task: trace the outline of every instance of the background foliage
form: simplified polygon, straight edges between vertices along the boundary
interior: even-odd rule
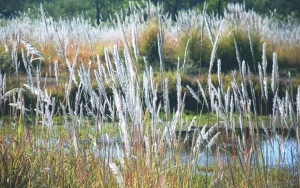
[[[19,12],[24,12],[30,8],[37,7],[42,3],[46,11],[54,18],[66,17],[70,18],[84,13],[89,18],[99,24],[99,19],[105,20],[109,18],[112,13],[122,9],[124,10],[130,6],[130,3],[140,3],[144,0],[69,0],[9,0],[0,0],[0,15],[1,15],[7,18],[12,16]],[[290,0],[288,1],[282,0],[214,0],[207,0],[208,8],[207,12],[210,13],[214,12],[222,15],[227,3],[242,3],[244,2],[247,9],[253,9],[257,12],[264,14],[268,14],[272,11],[276,9],[277,15],[281,19],[291,15],[299,18],[300,14],[300,1],[296,0]],[[170,13],[175,20],[178,11],[195,7],[200,10],[202,10],[205,0],[154,0],[151,2],[156,3],[163,4],[165,11]]]

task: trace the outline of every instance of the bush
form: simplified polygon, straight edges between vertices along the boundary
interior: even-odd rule
[[[157,42],[159,30],[159,25],[155,20],[151,20],[148,27],[145,29],[141,35],[142,36],[143,36],[139,41],[139,51],[141,56],[145,56],[147,59],[147,61],[151,66],[156,68],[159,67],[159,63],[158,46],[158,40]]]
[[[262,61],[262,43],[260,40],[259,34],[256,32],[252,32],[250,33],[252,42],[252,47],[254,56],[252,55],[248,33],[248,31],[235,29],[235,30],[231,32],[227,35],[222,35],[226,37],[221,38],[218,46],[217,53],[217,58],[222,60],[222,71],[230,71],[234,69],[238,68],[238,64],[236,55],[236,51],[234,42],[234,38],[235,38],[240,56],[241,61],[245,60],[251,69],[255,67],[256,67],[257,63]],[[266,57],[270,57],[266,59],[271,59],[271,58],[270,54]],[[215,71],[217,67],[218,66],[214,66]]]
[[[189,73],[195,73],[196,69],[200,67],[205,67],[209,66],[210,57],[210,53],[212,49],[212,46],[209,40],[208,36],[205,35],[201,45],[201,29],[199,28],[193,28],[193,29],[186,31],[184,31],[180,37],[180,43],[177,54],[179,54],[181,59],[184,59],[185,52],[187,43],[189,39],[189,42],[187,48],[186,60],[186,64],[189,65],[188,70]]]
[[[4,52],[0,52],[0,69],[3,74],[3,72],[6,73],[10,72],[14,70],[13,65],[11,61],[10,55],[9,54]]]

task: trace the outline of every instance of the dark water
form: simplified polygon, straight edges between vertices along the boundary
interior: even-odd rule
[[[299,166],[299,148],[297,144],[296,138],[284,138],[278,134],[276,138],[268,139],[263,139],[257,144],[255,148],[251,145],[246,148],[246,152],[239,152],[235,145],[229,144],[225,145],[221,143],[216,146],[212,147],[212,149],[208,150],[204,147],[201,146],[197,161],[198,165],[209,165],[214,164],[218,160],[225,162],[229,160],[232,160],[241,158],[242,161],[250,160],[252,164],[256,162],[262,163],[258,152],[256,153],[255,150],[262,150],[262,154],[264,159],[264,164],[268,166],[273,166],[277,165],[284,166]],[[188,147],[182,150],[181,154],[183,161],[187,161],[191,159],[190,153],[192,148]],[[255,157],[257,153],[258,158]],[[252,152],[250,152],[252,147]]]
[[[200,165],[209,165],[214,164],[218,161],[227,162],[233,160],[240,160],[244,162],[249,161],[252,163],[256,163],[263,164],[259,153],[262,153],[263,158],[265,166],[299,166],[300,152],[300,147],[297,143],[296,135],[294,130],[278,130],[271,135],[263,133],[258,130],[253,132],[255,139],[256,140],[252,140],[250,135],[247,129],[244,133],[244,144],[242,144],[242,136],[241,132],[235,133],[235,137],[232,137],[230,132],[226,134],[222,130],[217,143],[210,148],[212,149],[206,149],[205,144],[200,148],[198,155],[197,163]],[[191,158],[191,147],[192,141],[187,142],[184,148],[181,152],[181,154],[183,161],[188,162]],[[183,133],[182,138],[184,138],[187,134]],[[238,139],[240,140],[240,144],[238,143]],[[189,132],[190,134],[194,132]]]

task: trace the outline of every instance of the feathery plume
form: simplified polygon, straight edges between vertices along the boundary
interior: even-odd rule
[[[198,79],[197,82],[200,89],[203,99],[207,107],[208,109],[209,107],[206,97],[205,93],[201,84]]]
[[[300,118],[300,86],[298,86],[297,91],[296,101],[297,115],[297,120],[299,120]]]
[[[211,113],[214,113],[214,103],[215,95],[216,93],[212,90],[214,89],[211,89],[210,96],[211,109]],[[213,86],[211,83],[210,84]]]
[[[160,64],[160,77],[161,85],[163,81],[162,76],[164,68],[163,55],[164,51],[163,53],[163,41],[164,43],[163,38],[162,31],[161,18],[159,18],[159,22],[160,28],[159,33],[157,34],[158,50],[159,57],[160,61],[159,60]]]
[[[289,94],[288,90],[286,90],[285,95],[285,101],[284,106],[285,104],[284,109],[284,116],[287,117],[288,115],[290,100]]]
[[[232,129],[235,130],[235,121],[233,116],[234,108],[234,102],[233,95],[231,95],[230,100],[230,121],[232,124]]]
[[[198,101],[196,102],[200,102],[200,100],[196,93],[194,91],[191,87],[187,85],[187,87],[191,93],[193,97],[194,98]]]
[[[116,14],[117,19],[119,27],[120,27],[122,39],[124,44],[125,49],[128,55],[128,61],[130,65],[131,72],[134,79],[138,78],[137,77],[135,68],[133,60],[131,56],[130,51],[129,45],[127,40],[126,37],[123,26],[121,22],[120,18],[118,14]]]
[[[249,99],[248,98],[248,94],[246,84],[246,75],[245,77],[246,73],[246,65],[245,61],[242,61],[242,65],[241,69],[242,68],[241,72],[242,74],[241,73],[242,83],[242,91],[244,99],[245,100]]]
[[[202,139],[205,140],[207,140],[210,135],[214,132],[218,125],[217,123],[209,129],[203,136],[202,134]],[[202,130],[201,131],[202,133]]]
[[[219,58],[217,62],[218,68],[217,74],[218,78],[219,86],[221,90],[221,92],[224,96],[224,90],[222,78],[221,71],[221,61]]]
[[[214,42],[212,33],[210,25],[207,17],[205,13],[204,16],[205,22],[207,27],[206,27],[209,35],[210,41],[211,39],[212,46],[214,46]]]
[[[200,132],[202,139],[204,137],[206,130],[207,124],[205,124],[201,130]]]
[[[180,113],[183,108],[183,105],[181,97],[181,93],[182,89],[181,84],[181,78],[178,70],[177,75],[177,81],[176,85],[177,89],[177,112]]]
[[[236,51],[236,57],[238,62],[239,68],[240,71],[241,69],[241,61],[239,52],[237,44],[235,37],[234,38],[234,43]]]
[[[122,174],[121,173],[119,169],[116,165],[115,163],[110,162],[109,164],[110,168],[112,171],[116,176],[116,178],[120,188],[123,188],[124,187]]]
[[[170,111],[169,106],[170,108],[169,103],[169,99],[168,94],[169,96],[168,83],[168,78],[165,78],[164,87],[164,91],[163,95],[164,101],[164,108],[166,115],[166,120],[168,120],[168,118]]]
[[[207,145],[206,148],[208,149],[212,148],[210,147],[215,144],[217,139],[220,134],[220,132],[219,132],[214,136],[213,136]]]
[[[253,44],[250,31],[250,27],[248,24],[248,30],[247,28],[249,41],[250,46],[251,54],[252,52],[253,62],[255,62],[253,48]]]
[[[136,58],[136,62],[138,62],[139,53],[138,46],[137,32],[136,25],[134,22],[132,25],[132,44],[134,52],[135,58]]]
[[[262,67],[264,75],[265,78],[267,75],[266,70],[267,72],[267,65],[266,50],[266,43],[263,43],[263,47],[262,62]]]
[[[27,75],[27,78],[28,84],[33,84],[32,79],[32,64],[30,60],[29,61],[28,56],[25,56],[23,48],[22,50],[21,48],[22,58],[24,65]]]
[[[223,20],[219,28],[218,34],[217,35],[216,40],[213,44],[213,47],[211,55],[209,70],[209,74],[210,76],[211,72],[213,65],[217,49],[219,41],[220,41],[220,38],[223,27],[224,20]]]
[[[36,55],[40,57],[38,58],[36,58],[32,59],[32,61],[37,59],[44,60],[45,58],[41,52],[32,44],[27,40],[22,38],[20,38],[20,40],[25,46],[27,50],[27,55],[28,57],[31,53],[31,55]]]
[[[227,93],[226,91],[224,98],[225,104],[225,111],[227,115],[229,110],[230,104],[229,106],[230,102],[229,104],[230,100],[229,101],[230,97],[230,87],[228,87],[227,89]]]
[[[123,142],[124,142],[126,156],[129,160],[130,156],[130,147],[128,135],[127,131],[127,127],[126,120],[123,113],[123,108],[125,108],[122,104],[123,98],[121,101],[121,99],[116,88],[114,87],[112,88],[114,96],[115,104],[117,108],[117,112],[118,110],[120,120],[119,125]]]
[[[271,83],[271,87],[273,94],[275,93],[278,87],[279,78],[278,69],[277,58],[277,54],[275,51],[273,54],[273,59],[272,74]]]
[[[12,45],[12,51],[11,55],[13,66],[16,72],[18,78],[18,71],[20,63],[19,65],[18,61],[18,52],[17,50],[18,46],[18,42],[16,41],[14,41]]]
[[[90,48],[90,49],[92,53],[92,57],[94,61],[94,52],[92,44],[88,30],[86,30],[86,34]]]
[[[264,86],[265,98],[267,101],[268,99],[268,88],[267,81],[267,77],[264,77],[263,82]]]
[[[258,64],[259,76],[260,83],[261,89],[261,93],[263,98],[265,98],[264,86],[264,82],[262,68],[260,64]]]
[[[184,61],[182,67],[183,70],[184,68],[186,63],[186,59],[188,50],[188,46],[190,41],[190,38],[189,38],[186,44],[186,46],[184,54]]]
[[[59,86],[59,74],[58,61],[55,61],[54,64],[54,69],[56,81],[57,86]]]
[[[288,110],[290,118],[290,120],[292,124],[293,127],[294,125],[294,119],[293,115],[294,117],[293,111],[293,107],[291,102],[289,102]]]

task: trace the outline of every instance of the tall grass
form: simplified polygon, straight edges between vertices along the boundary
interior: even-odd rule
[[[9,49],[12,55],[12,62],[17,76],[26,75],[27,79],[24,83],[19,80],[19,87],[7,89],[7,78],[5,74],[0,73],[0,96],[1,112],[10,111],[1,117],[0,181],[2,187],[117,187],[258,187],[283,186],[296,187],[300,186],[299,143],[300,89],[294,94],[291,77],[285,86],[285,92],[282,97],[278,93],[279,84],[277,54],[273,55],[272,78],[268,75],[266,43],[262,47],[262,63],[257,66],[258,73],[253,73],[245,61],[239,60],[239,43],[235,42],[236,53],[240,68],[228,74],[230,84],[225,84],[221,69],[222,60],[217,57],[217,49],[225,31],[230,27],[244,27],[244,18],[249,18],[246,29],[250,26],[264,33],[264,29],[273,27],[263,25],[269,18],[262,18],[254,12],[247,12],[238,4],[229,4],[224,19],[206,15],[205,11],[199,15],[192,11],[180,13],[176,24],[171,24],[170,16],[162,14],[162,7],[152,5],[149,1],[144,9],[133,6],[139,13],[132,13],[127,16],[120,14],[112,27],[94,28],[83,17],[68,21],[61,19],[56,22],[44,15],[43,22],[36,20],[27,21],[28,15],[24,15],[23,20],[16,18],[7,23],[4,29],[12,31],[14,35],[2,36],[1,40],[4,44],[11,42]],[[196,80],[200,93],[195,92],[191,86],[185,86],[202,107],[196,117],[190,120],[184,118],[185,100],[188,91],[183,90],[182,77],[186,61],[179,58],[174,70],[176,81],[172,84],[164,74],[164,69],[167,65],[164,59],[164,40],[171,35],[177,35],[177,30],[194,25],[200,20],[206,22],[200,26],[207,28],[205,35],[210,36],[212,49],[206,82]],[[137,35],[140,28],[147,28],[148,23],[154,24],[154,20],[159,20],[151,34],[157,45],[157,58],[160,64],[160,73],[156,73],[148,59],[139,56],[144,52],[139,50],[138,40],[144,36]],[[45,74],[41,75],[46,56],[39,49],[47,43],[53,45],[60,59],[50,59],[54,66],[46,67]],[[116,44],[103,50],[103,59],[98,55],[93,45],[109,38],[116,38]],[[89,43],[91,54],[88,62],[79,59],[81,44]],[[216,116],[216,121],[208,120],[205,126],[199,125],[196,120],[197,116],[201,117],[204,107],[211,118]],[[176,87],[176,105],[172,109],[170,105],[170,87]],[[19,72],[18,57],[16,50],[21,47],[22,59],[26,73]],[[259,91],[255,90],[253,83],[254,74],[259,74]],[[57,88],[63,88],[61,97],[55,97],[51,84]],[[10,27],[13,23],[24,29],[22,34]],[[36,97],[30,101],[24,99],[24,91]],[[295,133],[295,145],[290,146],[289,137]],[[268,162],[270,153],[276,156],[276,163]],[[262,118],[261,114],[269,115],[268,127]],[[213,79],[213,66],[217,66],[216,83]],[[54,80],[50,82],[52,67],[54,67]],[[268,101],[272,101],[272,110],[268,111]],[[27,32],[27,27],[34,28],[30,36]],[[209,163],[210,153],[214,153],[215,158]],[[280,130],[285,130],[287,134],[280,136]],[[262,144],[261,140],[267,140],[267,147]],[[159,80],[155,79],[156,74],[161,75]],[[249,33],[249,45],[252,46]],[[271,91],[268,83],[271,79]],[[69,52],[72,47],[76,52]],[[199,163],[204,158],[206,163]],[[140,61],[144,64],[138,68]],[[264,133],[259,132],[262,126]],[[144,14],[149,18],[144,20]],[[113,130],[118,130],[116,135]],[[288,161],[287,156],[292,156]]]
[[[257,38],[261,39],[261,44],[265,41],[268,47],[267,55],[270,59],[275,50],[278,54],[278,62],[280,67],[285,68],[287,64],[290,67],[295,67],[299,61],[298,50],[299,52],[299,25],[294,19],[290,18],[285,21],[281,21],[275,18],[275,12],[269,16],[262,16],[258,14],[253,10],[247,10],[242,4],[233,4],[229,3],[227,8],[224,12],[224,17],[212,15],[208,15],[196,9],[185,11],[180,11],[176,23],[173,23],[170,16],[164,13],[163,9],[160,5],[156,6],[149,2],[142,5],[136,5],[132,4],[128,10],[124,10],[120,14],[120,19],[123,23],[124,32],[129,41],[135,40],[139,47],[143,55],[150,55],[151,62],[160,58],[155,59],[156,47],[151,48],[157,41],[147,40],[151,35],[153,39],[158,36],[154,28],[158,29],[157,25],[152,23],[162,19],[163,21],[163,30],[165,58],[166,66],[168,62],[176,68],[177,55],[184,54],[187,39],[179,37],[188,31],[200,30],[199,34],[207,30],[205,25],[209,24],[210,32],[205,32],[201,37],[203,41],[214,39],[220,25],[223,20],[223,30],[226,34],[223,35],[219,49],[222,49],[222,41],[228,38],[232,39],[232,32],[238,36],[239,32],[250,34],[253,40],[252,46],[255,53],[262,52],[256,49]],[[34,43],[47,59],[46,63],[50,63],[56,60],[60,62],[60,66],[64,66],[65,58],[71,58],[75,56],[77,46],[80,46],[79,58],[86,62],[93,58],[88,58],[98,54],[104,58],[104,54],[103,47],[112,46],[117,42],[120,46],[121,36],[117,29],[118,25],[117,19],[113,17],[109,20],[109,24],[104,24],[94,27],[92,23],[86,18],[83,15],[69,20],[63,18],[56,20],[44,13],[42,7],[36,11],[42,12],[40,19],[31,16],[31,12],[23,13],[18,17],[3,21],[3,25],[0,29],[0,44],[9,48],[13,47],[13,43],[18,35]],[[250,60],[248,54],[252,53],[250,47],[252,43],[246,42],[246,49],[239,50],[246,54],[246,58]],[[202,59],[209,61],[210,53],[202,53]],[[135,38],[131,37],[133,27],[137,31]],[[209,43],[204,42],[204,49],[211,48]],[[254,54],[257,62],[260,55]],[[193,59],[194,63],[197,63],[197,59]],[[227,60],[223,58],[224,64]],[[231,39],[227,43],[233,42]],[[232,64],[230,61],[225,63]],[[154,34],[150,32],[153,29]],[[250,32],[247,31],[249,26]],[[146,45],[147,49],[143,49]],[[152,51],[155,55],[151,55]]]

